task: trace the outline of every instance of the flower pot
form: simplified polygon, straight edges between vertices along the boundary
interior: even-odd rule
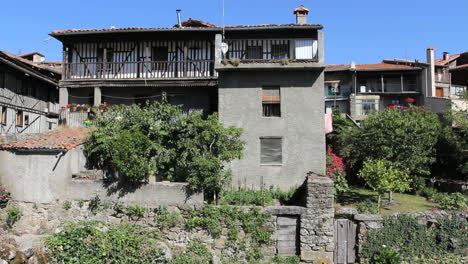
[[[77,107],[72,107],[72,111],[77,111]]]

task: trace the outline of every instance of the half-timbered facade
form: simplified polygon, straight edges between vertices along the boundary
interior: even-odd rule
[[[158,100],[163,93],[167,94],[170,102],[183,105],[186,110],[195,109],[209,113],[218,112],[221,121],[225,124],[243,128],[246,147],[244,158],[231,164],[236,185],[241,183],[256,187],[263,185],[276,185],[288,187],[302,183],[308,170],[323,173],[325,168],[324,125],[322,94],[324,61],[322,25],[306,23],[308,9],[299,6],[294,12],[297,17],[296,23],[280,25],[232,26],[223,27],[192,19],[168,28],[132,28],[54,30],[51,35],[63,43],[63,74],[60,84],[60,105],[75,104],[143,104],[149,100]]]
[[[58,123],[58,115],[59,111],[58,102],[58,82],[61,73],[47,67],[39,65],[27,59],[0,50],[0,109],[1,113],[0,126],[0,137],[13,136],[13,140],[17,136],[23,134],[44,133],[56,127]]]

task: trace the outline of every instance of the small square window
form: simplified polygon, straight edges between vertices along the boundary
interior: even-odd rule
[[[264,165],[281,165],[282,163],[282,138],[280,137],[262,137],[264,138],[260,138],[261,154],[260,152],[260,163]]]
[[[29,115],[25,115],[24,118],[24,122],[25,126],[29,126],[30,122],[29,121]]]
[[[281,115],[281,107],[280,88],[278,87],[264,87],[262,90],[262,106],[263,116],[266,117],[280,117]]]

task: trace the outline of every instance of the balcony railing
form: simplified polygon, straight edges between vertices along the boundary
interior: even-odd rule
[[[451,79],[451,77],[450,73],[437,73],[435,76],[435,78],[437,82],[450,83]]]
[[[90,62],[68,63],[65,66],[65,72],[64,79],[68,80],[72,79],[133,79],[137,78],[146,79],[183,78],[204,78],[215,77],[214,64],[214,60],[189,60],[185,61],[148,61],[126,62]]]
[[[311,39],[228,39],[226,41],[228,45],[228,50],[225,56],[226,59],[238,59],[244,61],[256,62],[268,60],[278,60],[285,59],[318,61],[318,55],[317,40]]]

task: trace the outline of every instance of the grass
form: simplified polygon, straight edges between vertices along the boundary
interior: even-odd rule
[[[386,215],[398,212],[417,212],[430,210],[437,205],[432,202],[426,200],[426,198],[421,196],[408,194],[394,193],[393,197],[395,202],[392,204],[385,203],[388,198],[388,194],[383,196],[383,205],[381,211],[382,214]],[[351,207],[355,208],[356,204],[367,199],[371,199],[377,201],[377,193],[371,190],[357,187],[351,187],[349,191],[338,198],[335,204],[335,209],[346,207]]]

